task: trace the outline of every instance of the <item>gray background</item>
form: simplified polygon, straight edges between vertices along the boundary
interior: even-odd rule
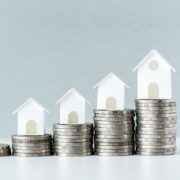
[[[0,0],[0,80],[1,84],[0,93],[0,139],[5,138],[9,138],[11,134],[16,133],[17,129],[17,125],[16,116],[12,116],[12,112],[28,98],[33,96],[51,111],[47,121],[47,131],[51,133],[52,124],[59,120],[59,110],[55,103],[69,88],[75,87],[92,103],[92,107],[88,107],[87,120],[92,122],[92,110],[96,104],[96,92],[90,88],[110,72],[113,71],[131,87],[127,92],[126,101],[126,107],[134,107],[134,99],[136,96],[136,74],[131,72],[135,65],[153,48],[157,49],[177,70],[177,73],[173,74],[173,95],[179,104],[180,80],[179,81],[180,38],[180,21],[179,0],[153,0],[149,1],[141,0],[70,0]]]

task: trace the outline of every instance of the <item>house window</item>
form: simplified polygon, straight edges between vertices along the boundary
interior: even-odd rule
[[[29,120],[26,125],[26,134],[29,135],[33,135],[37,134],[37,125],[35,121],[33,120]]]
[[[73,112],[75,111],[71,112],[70,112],[68,116],[68,123],[71,124],[77,124],[79,121],[79,117],[77,113],[78,112]]]
[[[117,104],[116,99],[113,97],[108,97],[106,101],[106,109],[111,110],[116,110]]]
[[[148,98],[151,99],[158,99],[159,97],[159,85],[156,83],[150,83],[148,89]]]
[[[159,66],[158,62],[154,60],[150,62],[149,65],[150,70],[154,71],[158,70]]]

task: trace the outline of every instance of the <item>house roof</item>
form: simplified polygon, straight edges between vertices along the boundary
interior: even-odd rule
[[[78,91],[74,88],[72,88],[66,92],[65,95],[60,98],[56,103],[57,104],[58,104],[66,98],[72,93],[75,93],[76,94],[84,100],[89,104],[90,104]]]
[[[124,84],[128,89],[129,87],[129,86],[115,75],[115,74],[111,72],[112,73],[110,73],[104,78],[96,84],[93,88],[94,90],[96,88],[105,82],[109,79],[112,78],[116,78],[119,82]]]
[[[164,62],[166,66],[170,68],[173,72],[176,72],[175,68],[168,63],[168,62],[157,50],[153,49],[143,58],[142,62],[141,60],[140,62],[133,70],[133,72],[137,70],[142,67],[143,64],[146,63],[147,60],[149,60],[149,57],[152,55],[157,55],[159,57],[161,57],[159,58],[163,61],[161,62]]]
[[[13,113],[14,114],[18,113],[18,112],[24,108],[24,107],[32,102],[36,103],[36,104],[42,108],[42,109],[48,113],[50,113],[47,109],[34,99],[33,98],[29,98],[26,102],[17,108]]]

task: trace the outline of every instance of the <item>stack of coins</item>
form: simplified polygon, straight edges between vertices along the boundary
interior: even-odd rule
[[[113,111],[109,110],[100,110],[96,109],[98,110],[94,110],[95,133],[95,153],[96,155],[109,156],[119,156],[132,155],[134,152],[134,110],[122,110],[124,111],[118,110]]]
[[[174,99],[137,99],[136,101],[135,99],[136,107],[137,120],[136,137],[136,142],[137,146],[136,148],[137,154],[144,155],[171,155],[175,154],[176,150],[176,118],[177,120],[176,111],[176,104]]]
[[[3,156],[10,156],[11,154],[11,150],[10,145],[4,144],[0,144],[0,154],[1,158]]]
[[[60,124],[58,123],[53,126],[54,135],[54,139],[53,143],[54,147],[54,151],[55,155],[62,156],[88,156],[93,154],[93,125],[92,123],[80,124]]]
[[[44,134],[46,135],[13,135],[12,138],[12,145],[13,155],[16,156],[30,157],[43,156],[48,156],[52,155],[52,136],[48,134]]]

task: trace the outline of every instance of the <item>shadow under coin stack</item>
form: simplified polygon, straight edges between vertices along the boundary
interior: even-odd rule
[[[136,101],[135,99],[136,107],[137,120],[136,137],[136,142],[137,146],[136,148],[137,154],[142,155],[171,155],[175,154],[176,150],[176,118],[177,120],[176,113],[176,104],[174,99],[137,99]]]
[[[54,146],[54,151],[55,155],[60,156],[88,156],[93,154],[93,125],[92,123],[80,124],[60,124],[58,123],[53,126],[54,136],[54,140],[53,144]]]
[[[95,153],[96,155],[107,156],[121,156],[130,155],[134,154],[134,110],[122,110],[124,111],[118,110],[113,111],[109,110],[100,110],[96,109],[98,110],[94,110],[95,133]]]
[[[46,135],[13,135],[12,138],[12,143],[13,155],[15,156],[32,157],[44,156],[48,156],[52,155],[52,136],[48,134],[44,134]]]
[[[10,156],[11,154],[11,150],[10,145],[4,144],[0,144],[0,157],[5,156]]]

